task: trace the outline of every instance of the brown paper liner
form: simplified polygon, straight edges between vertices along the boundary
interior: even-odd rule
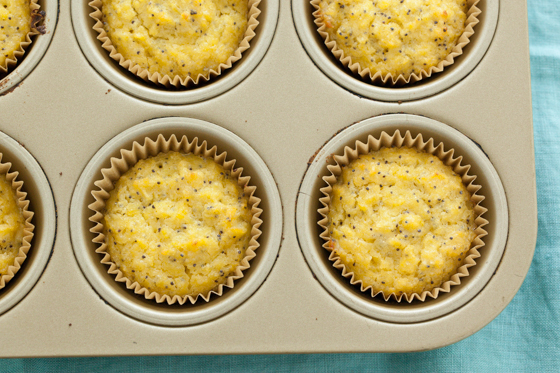
[[[42,34],[45,32],[44,27],[40,25],[44,18],[45,13],[42,11],[40,11],[40,7],[36,0],[31,0],[30,4],[31,14],[31,30],[26,36],[25,41],[21,42],[18,50],[13,52],[13,58],[7,58],[4,65],[0,65],[0,74],[6,74],[8,70],[16,66],[18,59],[21,59],[25,52],[25,50],[32,42],[31,37],[35,35]]]
[[[351,57],[345,55],[344,51],[338,48],[336,41],[331,40],[326,30],[326,26],[322,18],[322,13],[319,7],[321,0],[312,0],[311,5],[317,10],[312,14],[315,18],[314,23],[318,26],[318,31],[325,41],[325,44],[337,59],[346,67],[350,69],[352,73],[357,74],[364,78],[368,76],[372,83],[376,84],[401,85],[416,82],[429,77],[433,74],[441,72],[445,67],[453,64],[455,59],[463,53],[463,49],[470,41],[471,36],[474,34],[474,28],[479,22],[478,17],[482,11],[476,6],[480,0],[467,0],[468,10],[466,15],[465,30],[459,38],[455,46],[447,56],[435,66],[430,67],[427,71],[422,69],[419,74],[411,73],[407,78],[402,74],[395,77],[390,73],[384,76],[379,72],[373,72],[368,68],[362,68],[357,62],[353,62]]]
[[[27,254],[31,246],[31,242],[33,237],[34,225],[31,223],[34,213],[28,210],[29,204],[30,203],[27,199],[27,193],[22,191],[23,181],[18,181],[17,177],[20,173],[16,171],[10,172],[12,164],[8,162],[3,164],[2,160],[3,154],[0,152],[0,174],[5,176],[7,181],[11,182],[13,190],[15,194],[18,207],[21,209],[24,220],[24,227],[22,240],[22,244],[19,249],[18,254],[14,259],[13,265],[9,266],[7,274],[5,274],[0,276],[0,289],[4,288],[20,269],[22,264],[27,257]]]
[[[193,305],[199,297],[208,302],[212,293],[220,297],[223,293],[223,287],[234,288],[234,281],[244,276],[242,272],[250,267],[249,261],[256,256],[255,251],[260,245],[257,240],[261,234],[259,227],[262,223],[260,216],[263,210],[258,207],[261,200],[254,195],[256,187],[249,185],[250,176],[242,176],[243,168],[234,168],[236,160],[226,160],[227,152],[218,153],[216,145],[209,149],[206,140],[200,143],[197,137],[189,141],[185,135],[179,141],[174,134],[167,140],[161,133],[154,142],[151,138],[145,138],[144,144],[133,142],[131,150],[120,149],[121,158],[111,158],[111,167],[100,170],[104,178],[93,183],[100,189],[91,191],[95,201],[87,207],[95,213],[88,219],[96,225],[89,231],[97,235],[92,241],[100,246],[95,252],[103,255],[101,262],[109,266],[108,273],[116,276],[116,282],[125,282],[127,288],[149,299],[154,299],[158,303],[166,302],[170,305],[177,302],[182,305],[189,299]],[[105,203],[109,196],[109,192],[114,188],[114,184],[120,177],[140,160],[155,156],[170,151],[193,154],[211,158],[238,180],[238,184],[249,197],[248,203],[251,207],[252,219],[251,239],[245,255],[234,274],[228,277],[225,284],[221,284],[206,294],[200,294],[195,297],[188,295],[184,296],[161,294],[149,290],[141,285],[126,278],[111,259],[106,249],[103,221]]]
[[[189,76],[182,78],[177,75],[173,78],[168,75],[162,75],[158,72],[152,73],[131,61],[124,58],[115,48],[103,27],[102,0],[93,0],[88,5],[95,10],[90,15],[96,22],[92,29],[99,33],[97,39],[102,42],[102,47],[110,53],[110,57],[117,61],[119,65],[146,81],[160,84],[168,87],[171,85],[176,87],[180,85],[185,87],[192,83],[196,85],[201,81],[206,82],[212,78],[221,75],[223,70],[231,68],[233,63],[241,59],[243,52],[250,48],[250,42],[255,35],[254,29],[260,24],[257,19],[261,12],[258,8],[261,0],[248,0],[248,17],[247,28],[245,32],[244,37],[238,47],[225,63],[219,65],[217,70],[209,69],[207,75],[200,74],[193,79]]]
[[[483,228],[489,222],[481,216],[488,210],[480,205],[485,198],[477,193],[482,187],[474,183],[476,176],[469,175],[470,165],[462,165],[463,156],[454,156],[454,149],[444,150],[443,142],[435,145],[433,137],[424,142],[423,136],[420,134],[413,138],[410,132],[406,131],[403,137],[398,129],[392,136],[383,131],[378,139],[369,134],[367,143],[356,141],[354,149],[346,146],[342,155],[334,155],[333,158],[336,164],[326,166],[332,174],[322,178],[328,185],[320,189],[324,196],[319,199],[323,207],[318,209],[319,214],[323,217],[318,223],[324,230],[319,236],[326,241],[322,246],[330,252],[329,259],[334,262],[333,266],[342,271],[342,276],[349,278],[352,285],[359,284],[362,292],[370,290],[372,297],[382,294],[386,302],[392,297],[399,303],[403,296],[409,303],[416,299],[424,302],[427,296],[436,299],[440,292],[449,292],[452,286],[461,284],[461,278],[469,275],[468,269],[476,264],[475,259],[480,257],[479,249],[485,245],[481,238],[488,234]],[[452,168],[455,173],[459,175],[471,196],[475,214],[476,234],[464,263],[449,280],[429,291],[425,291],[420,294],[416,293],[409,295],[405,293],[398,295],[394,293],[386,294],[381,291],[375,292],[371,286],[365,286],[361,280],[356,280],[353,273],[347,269],[335,253],[328,229],[329,223],[328,215],[331,199],[332,187],[336,182],[344,167],[361,155],[376,151],[385,147],[404,147],[413,148],[436,156],[446,165]]]

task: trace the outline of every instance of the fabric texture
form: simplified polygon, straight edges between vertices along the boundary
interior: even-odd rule
[[[560,221],[560,150],[560,23],[560,0],[528,0],[529,14],[532,90],[539,224],[537,246],[532,264],[526,279],[519,292],[505,310],[492,322],[476,334],[451,346],[427,352],[402,354],[279,355],[154,357],[84,358],[21,359],[0,360],[0,372],[42,372],[61,371],[75,372],[112,371],[137,373],[194,371],[199,372],[259,372],[268,371],[281,372],[310,371],[333,372],[345,370],[353,371],[406,372],[560,372]]]

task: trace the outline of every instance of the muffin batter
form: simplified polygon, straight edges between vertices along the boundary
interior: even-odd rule
[[[0,0],[0,66],[6,67],[6,59],[14,59],[13,52],[20,49],[20,44],[26,40],[26,35],[30,32],[31,18],[30,0]]]
[[[320,13],[330,40],[334,40],[345,55],[351,57],[353,63],[358,63],[362,69],[369,68],[372,74],[379,72],[384,76],[390,73],[394,77],[402,75],[407,78],[413,73],[418,75],[421,71],[437,65],[446,58],[465,29],[466,14],[468,10],[466,0],[336,0],[321,0],[320,5]]]
[[[381,291],[385,294],[412,294],[431,290],[449,279],[462,264],[475,237],[475,216],[469,193],[459,177],[437,157],[410,148],[384,148],[379,151],[363,155],[346,166],[333,187],[332,198],[328,215],[329,221],[330,244],[348,271],[353,272],[355,280],[361,280],[365,286],[372,286],[374,293]]]
[[[23,234],[25,222],[22,211],[17,204],[16,196],[11,184],[6,179],[4,175],[0,175],[0,275],[7,274],[9,266],[12,266],[22,244]]]
[[[238,47],[243,38],[247,26],[248,0],[233,1],[219,0],[103,0],[104,28],[117,51],[127,60],[131,61],[152,73],[158,72],[162,75],[197,78],[199,73],[208,78],[210,69],[216,70],[221,63],[225,63]]]
[[[107,248],[112,260],[127,278],[150,290],[161,294],[185,296],[205,295],[219,285],[225,283],[227,277],[233,274],[244,256],[251,237],[251,214],[247,196],[226,171],[212,160],[191,154],[187,155],[175,152],[168,152],[139,162],[120,177],[110,194],[105,213],[104,220]]]

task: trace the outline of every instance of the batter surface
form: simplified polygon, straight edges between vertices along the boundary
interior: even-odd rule
[[[0,0],[0,66],[6,67],[6,59],[13,59],[13,52],[19,50],[21,43],[25,41],[26,35],[30,32],[31,18],[30,0]]]
[[[225,282],[227,277],[233,274],[244,256],[250,240],[252,214],[248,205],[248,197],[224,169],[212,160],[191,154],[186,155],[175,152],[168,152],[139,162],[120,177],[110,194],[105,213],[104,220],[107,248],[112,260],[127,278],[152,291],[173,296],[206,294]]]
[[[330,39],[336,41],[338,48],[344,51],[345,56],[349,56],[364,69],[369,68],[372,73],[380,72],[384,76],[389,73],[394,77],[402,75],[407,78],[413,73],[419,74],[421,70],[427,70],[446,58],[465,29],[466,14],[468,10],[466,0],[321,0],[320,5],[320,13]]]
[[[0,275],[7,274],[9,266],[13,265],[16,257],[22,244],[23,234],[25,223],[22,211],[17,204],[16,196],[11,184],[6,179],[4,175],[0,175]]]
[[[238,47],[243,38],[247,26],[248,0],[232,1],[216,0],[103,0],[104,28],[117,51],[122,54],[125,59],[130,60],[152,73],[158,72],[172,78],[177,75],[183,78],[189,76],[194,79],[200,74],[208,77],[210,68],[216,70],[221,63],[225,63]]]
[[[449,279],[463,263],[475,236],[475,216],[470,196],[460,177],[435,156],[407,148],[385,148],[378,151],[363,155],[346,166],[334,187],[328,216],[329,222],[330,244],[347,269],[355,274],[355,279],[363,281],[364,285],[373,287],[374,292],[382,291],[387,295],[405,293],[409,295],[431,290]]]

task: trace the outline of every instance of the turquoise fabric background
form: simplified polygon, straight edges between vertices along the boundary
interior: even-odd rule
[[[159,357],[85,358],[24,359],[0,360],[0,372],[40,371],[74,371],[81,372],[113,370],[132,373],[194,371],[199,372],[252,372],[275,371],[282,372],[313,371],[330,372],[345,370],[356,371],[403,372],[521,372],[531,370],[537,372],[560,372],[560,213],[560,66],[560,0],[528,0],[529,15],[532,88],[539,222],[537,247],[530,271],[521,289],[505,310],[491,323],[473,336],[448,347],[421,353],[397,354],[284,355]]]

